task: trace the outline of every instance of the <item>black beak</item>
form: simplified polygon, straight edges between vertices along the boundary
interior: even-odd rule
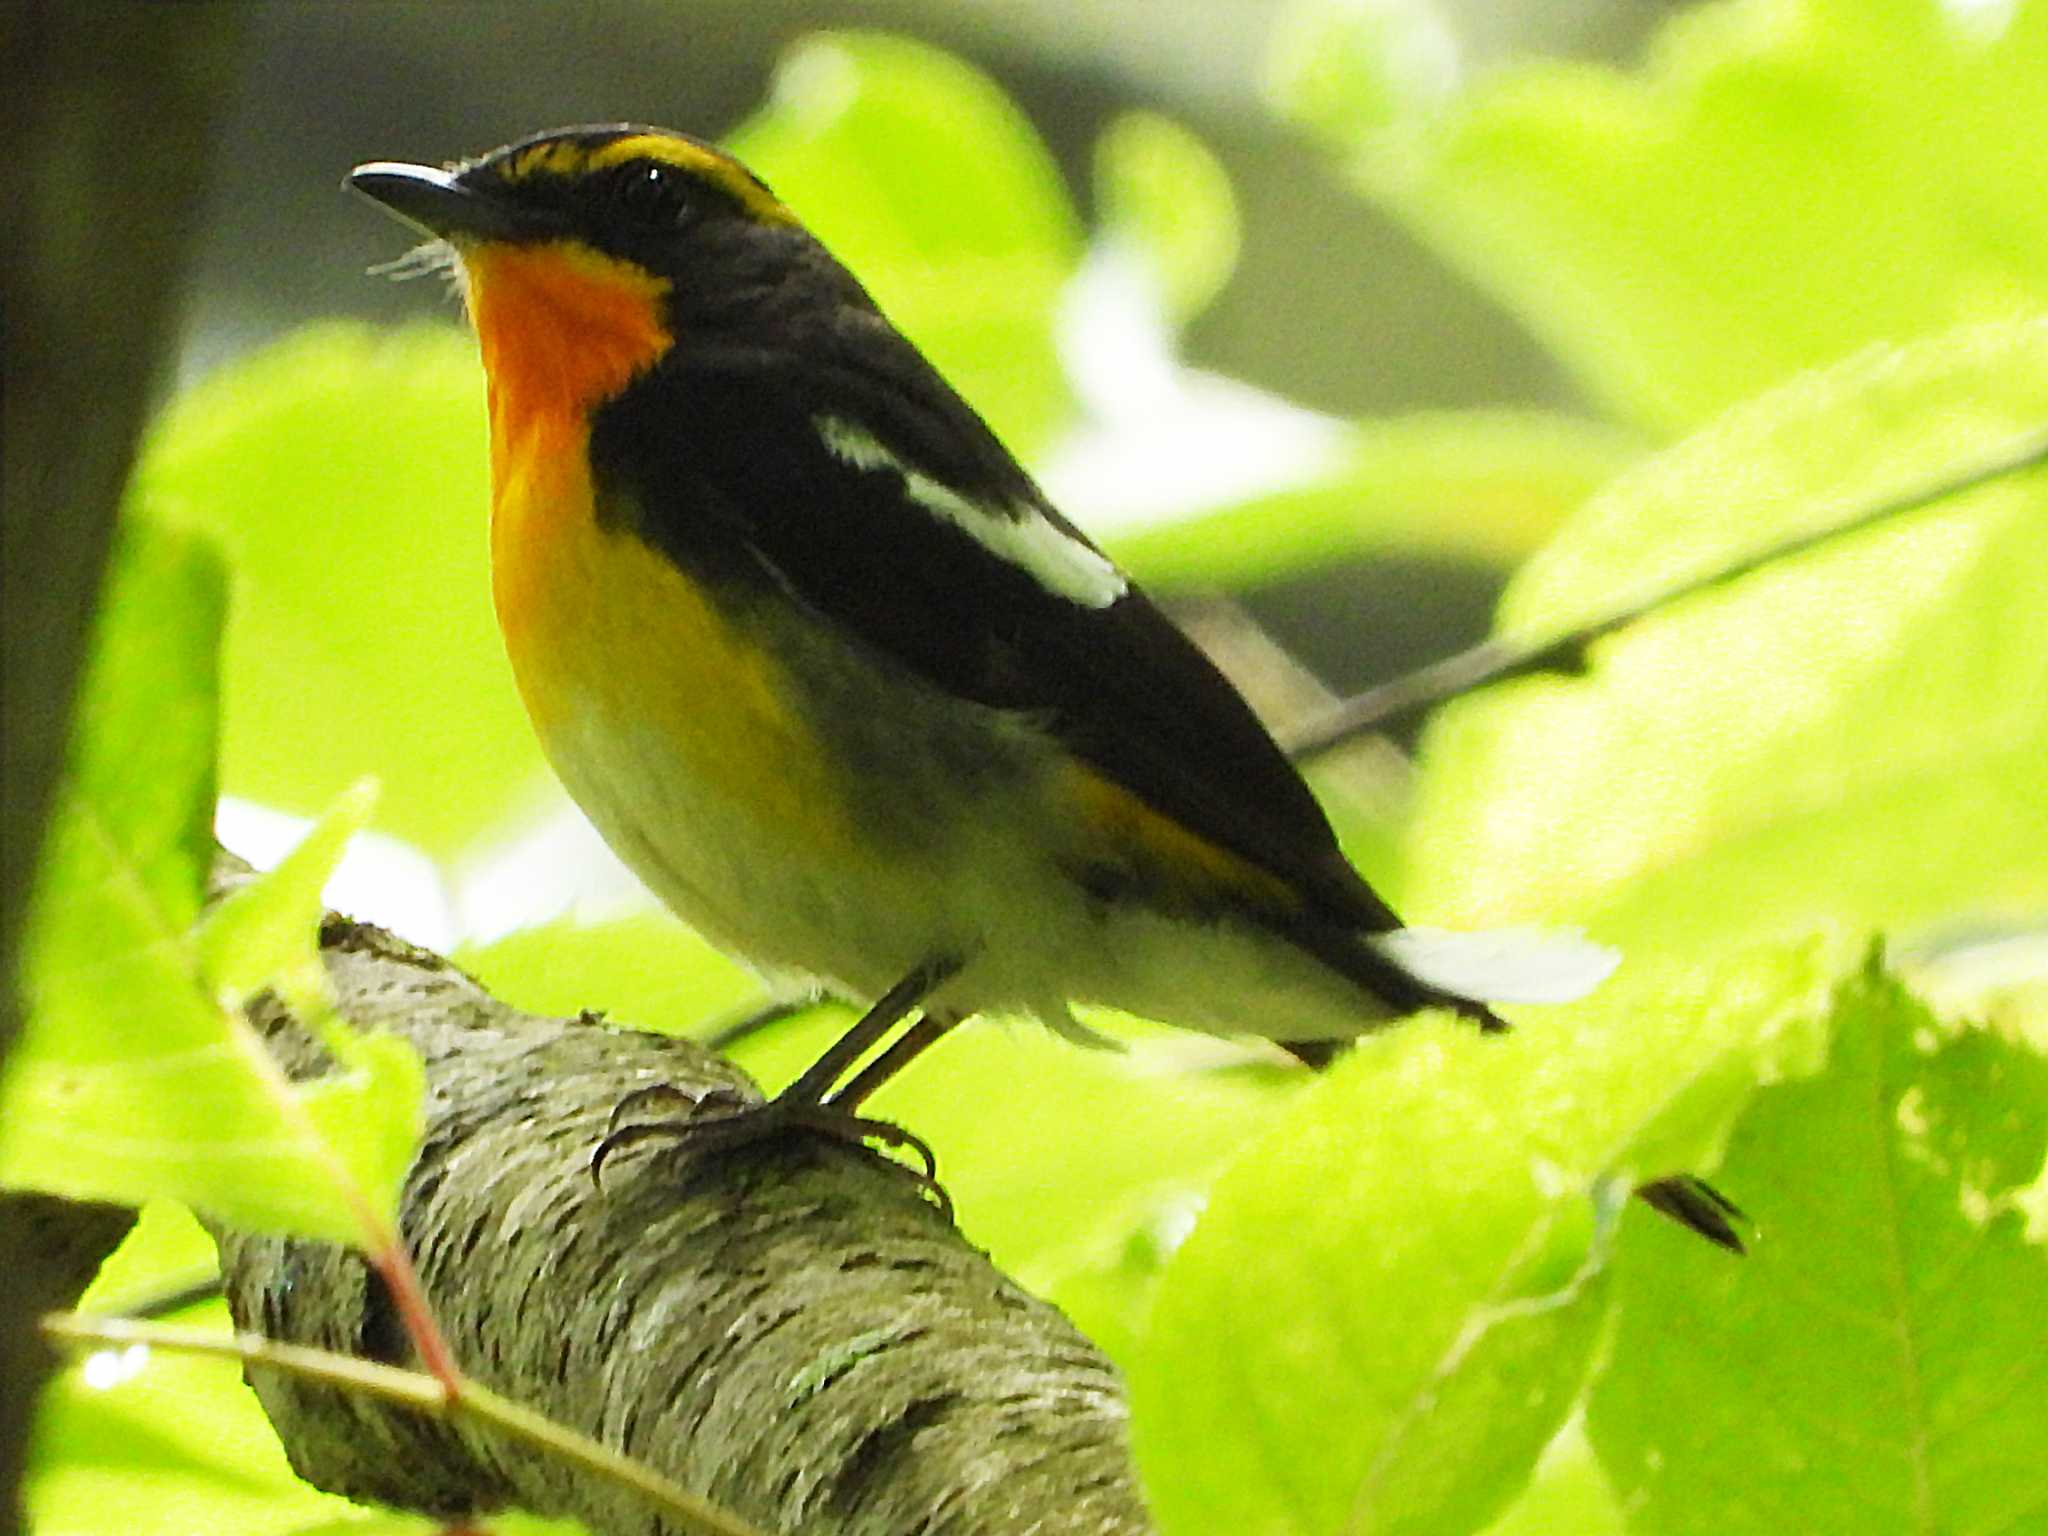
[[[467,183],[455,172],[402,162],[373,162],[356,167],[347,178],[347,186],[431,236],[458,241],[505,241],[543,237],[552,231],[550,221],[494,192]]]

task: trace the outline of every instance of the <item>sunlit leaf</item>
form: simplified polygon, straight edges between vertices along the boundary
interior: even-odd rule
[[[368,1517],[345,1500],[319,1492],[293,1475],[275,1434],[235,1363],[141,1350],[103,1352],[61,1374],[46,1393],[36,1430],[25,1500],[29,1529],[42,1533],[104,1533],[108,1536],[182,1536],[194,1531],[233,1531],[239,1536],[288,1536],[325,1521],[348,1522]],[[208,1311],[226,1329],[225,1308],[216,1302]],[[420,1520],[409,1528],[424,1533],[432,1528]]]
[[[281,986],[292,1003],[313,1003],[325,998],[324,972],[309,936],[315,933],[323,915],[321,891],[350,839],[365,826],[376,804],[375,782],[364,780],[345,794],[287,856],[262,878],[250,881],[218,900],[199,922],[193,937],[199,969],[218,997],[236,1007],[264,987]]]
[[[1113,121],[1094,149],[1100,237],[1138,254],[1151,278],[1168,317],[1183,323],[1204,309],[1226,282],[1236,262],[1239,236],[1235,202],[1227,172],[1201,140],[1176,121],[1153,113],[1131,112]]]
[[[310,964],[315,935],[299,901],[250,896],[209,945],[195,938],[211,845],[214,672],[222,593],[218,569],[204,547],[191,539],[132,524],[118,550],[81,693],[79,720],[39,878],[23,966],[27,1021],[0,1089],[0,1178],[10,1185],[135,1204],[168,1195],[236,1224],[364,1242],[364,1211],[396,1197],[390,1145],[409,1134],[418,1114],[418,1062],[388,1043],[372,1049],[375,1069],[339,1075],[314,1089],[321,1117],[349,1129],[350,1145],[338,1147],[311,1134],[299,1103],[233,1006],[271,963],[289,973]],[[318,890],[341,840],[327,837],[318,858],[290,862],[281,879],[299,893]],[[349,1162],[344,1154],[376,1147],[380,1155]]]
[[[2036,471],[1932,506],[1683,601],[1595,646],[1589,676],[1508,683],[1444,711],[1426,741],[1411,862],[1413,910],[1455,925],[1568,914],[1624,947],[1633,963],[1832,922],[1863,929],[2037,914],[2048,901],[2048,809],[2039,770],[2048,750],[2048,476]],[[1515,581],[1502,610],[1505,633],[1545,635],[1633,596],[1960,470],[2048,420],[2048,321],[1973,330],[1807,377],[1708,428],[1598,495]]]
[[[234,568],[237,592],[224,647],[223,791],[302,815],[315,815],[366,774],[382,783],[378,824],[443,857],[508,816],[546,771],[517,699],[492,615],[487,557],[486,423],[482,378],[473,343],[452,325],[382,333],[339,323],[309,328],[222,370],[179,398],[152,432],[136,476],[139,502],[156,516],[213,534]],[[366,279],[337,272],[336,283]]]
[[[1213,1188],[1207,1210],[1161,1279],[1132,1381],[1136,1449],[1152,1502],[1168,1532],[1475,1531],[1506,1507],[1570,1412],[1604,1319],[1607,1285],[1596,1237],[1600,1219],[1641,1175],[1701,1165],[1760,1074],[1807,1062],[1837,962],[1810,949],[1758,953],[1649,993],[1616,981],[1572,1009],[1529,1010],[1510,1040],[1483,1039],[1465,1023],[1436,1017],[1369,1040],[1268,1128]],[[1683,1263],[1692,1271],[1735,1261],[1693,1237]]]
[[[738,1014],[766,998],[759,982],[664,910],[649,908],[611,918],[586,922],[562,919],[520,930],[485,943],[460,947],[453,957],[495,995],[528,1011],[572,1016],[587,1010],[648,1031],[699,1037],[714,1030],[728,1013]]]
[[[761,173],[1018,453],[1028,454],[1041,445],[1069,408],[1066,388],[1053,351],[1054,304],[1081,253],[1078,225],[1054,164],[1026,119],[989,79],[957,58],[911,40],[872,32],[817,33],[796,45],[780,64],[768,105],[730,136],[729,145]]]
[[[1406,38],[1334,23],[1297,69],[1296,110],[1359,148],[1364,182],[1384,204],[1508,305],[1598,396],[1627,417],[1661,429],[1681,428],[1809,367],[1833,363],[1869,342],[1931,335],[1965,323],[2040,310],[2048,294],[2048,108],[2048,10],[2037,4],[1961,5],[1934,0],[1744,0],[1677,11],[1638,72],[1544,60],[1485,75],[1390,154],[1373,136],[1386,122],[1375,82],[1399,71],[1344,60],[1361,45],[1378,58]],[[1311,8],[1341,18],[1358,8],[1347,0]]]
[[[1982,1030],[1946,1031],[1898,985],[1874,971],[1844,989],[1825,1075],[1762,1092],[1733,1132],[1721,1177],[1758,1195],[1761,1236],[1745,1264],[1704,1268],[1682,1263],[1674,1234],[1643,1221],[1626,1230],[1617,1266],[1617,1325],[1612,1362],[1589,1398],[1589,1429],[1635,1533],[1654,1536],[1741,1531],[2036,1531],[2048,1499],[2048,1392],[2041,1391],[2043,1317],[2048,1314],[2048,1249],[2028,1239],[2015,1196],[2040,1175],[2048,1145],[2048,1060]]]
[[[1581,419],[1530,412],[1475,411],[1423,415],[1350,425],[1332,467],[1312,483],[1113,541],[1117,558],[1143,580],[1159,586],[1192,585],[1241,590],[1345,561],[1412,553],[1436,554],[1504,565],[1519,559],[1637,455],[1627,434]]]
[[[1267,92],[1284,115],[1346,151],[1369,150],[1386,137],[1441,109],[1459,80],[1457,39],[1434,0],[1295,0],[1281,11],[1268,60]]]

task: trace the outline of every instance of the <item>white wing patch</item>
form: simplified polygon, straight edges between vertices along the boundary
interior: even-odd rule
[[[1059,528],[1036,509],[1025,505],[1009,511],[976,503],[897,458],[886,446],[860,427],[838,416],[819,416],[814,422],[828,450],[845,462],[863,470],[889,469],[901,475],[907,495],[922,507],[964,531],[987,551],[1025,572],[1047,591],[1086,608],[1107,608],[1128,591],[1127,579],[1109,559]]]
[[[1619,951],[1591,941],[1576,931],[1525,927],[1473,932],[1459,932],[1420,927],[1399,929],[1369,937],[1370,945],[1426,986],[1474,1001],[1520,1003],[1564,1003],[1586,995],[1607,978],[1621,961]]]

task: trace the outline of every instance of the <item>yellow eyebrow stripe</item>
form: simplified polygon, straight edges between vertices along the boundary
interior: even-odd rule
[[[641,158],[674,165],[731,196],[755,220],[766,223],[796,224],[795,216],[738,162],[723,154],[691,142],[662,135],[642,134],[611,141],[588,153],[588,167],[594,170]]]
[[[504,168],[506,179],[515,181],[533,174],[579,175],[637,160],[651,160],[674,166],[731,197],[751,217],[761,223],[796,225],[796,216],[734,159],[722,153],[690,141],[663,134],[631,134],[593,147],[563,138],[540,143],[518,153]]]

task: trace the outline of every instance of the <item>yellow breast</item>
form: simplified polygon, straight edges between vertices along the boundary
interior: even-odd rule
[[[659,359],[671,342],[660,321],[661,280],[578,246],[484,248],[465,254],[470,300],[489,383],[493,500],[491,535],[494,601],[520,693],[548,754],[574,795],[628,796],[645,804],[585,807],[599,823],[660,824],[670,807],[717,796],[758,813],[765,823],[829,842],[841,832],[838,801],[774,656],[739,629],[690,576],[636,535],[598,524],[588,456],[589,413]],[[594,771],[592,756],[631,761],[632,772]]]

